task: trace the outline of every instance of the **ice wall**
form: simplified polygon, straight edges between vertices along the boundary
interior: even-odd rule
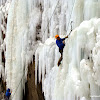
[[[41,37],[37,35],[40,31],[36,34],[37,28],[41,22],[41,15],[40,8],[33,4],[36,3],[31,0],[25,0],[27,1],[21,0],[13,0],[12,3],[11,2],[11,0],[0,0],[0,79],[2,75],[2,78],[5,82],[6,80],[6,87],[11,89],[12,93],[12,100],[22,100],[23,96],[23,91],[27,77],[27,70],[28,64],[30,64],[33,60],[33,55],[35,51],[37,46],[38,46],[38,42],[36,42],[36,38],[37,38]],[[11,6],[9,5],[11,4]],[[6,64],[5,62],[6,60]]]
[[[35,56],[35,64],[36,62],[35,67],[35,73],[36,85],[37,83],[37,78],[39,76],[39,80],[38,80],[40,83],[41,79],[41,73],[42,75],[42,81],[44,81],[45,75],[45,74],[49,74],[49,73],[52,68],[52,67],[56,65],[58,59],[56,58],[60,56],[57,49],[55,48],[57,48],[55,44],[55,39],[53,38],[54,39],[50,38],[46,40],[45,43],[46,44],[41,44],[40,42],[39,46],[36,51]],[[38,76],[37,75],[37,68],[38,70]]]
[[[5,4],[7,0],[0,0],[0,6],[2,5],[6,5]]]
[[[99,66],[99,42],[100,28],[99,30],[100,24],[100,19],[90,19],[92,20],[82,22],[79,27],[78,27],[74,30],[73,31],[66,42],[66,45],[64,49],[63,56],[63,60],[61,65],[60,66],[60,67],[57,66],[57,62],[59,58],[59,53],[57,50],[59,49],[56,47],[52,47],[52,43],[55,45],[54,42],[53,42],[48,45],[46,45],[47,41],[46,41],[44,45],[40,46],[37,50],[36,55],[36,64],[38,64],[39,71],[39,75],[38,76],[40,82],[41,76],[42,73],[42,77],[43,91],[45,96],[45,100],[99,100],[100,98],[100,89]],[[51,63],[46,64],[48,60],[53,62],[50,64]],[[52,54],[52,49],[54,52],[54,54]],[[50,60],[51,57],[54,60]],[[37,55],[38,53],[38,57],[37,59]],[[55,56],[55,57],[52,56],[56,55]],[[50,48],[49,50],[47,49]],[[57,53],[58,55],[55,54]],[[37,65],[36,68],[37,70]],[[39,65],[38,63],[39,61]]]
[[[100,11],[99,13],[100,7],[100,0],[44,0],[43,4],[42,2],[43,7],[42,24],[42,30],[43,42],[49,37],[54,37],[55,35],[56,34],[65,35],[70,33],[71,25],[73,30],[74,29],[78,26],[79,26],[82,21],[87,20],[88,20],[95,17],[99,18],[100,16]],[[72,20],[72,25],[71,23]]]
[[[69,34],[71,26],[73,27],[71,28],[73,29],[79,25],[83,20],[88,20],[94,17],[100,17],[100,12],[99,14],[100,6],[99,8],[100,0],[58,0],[60,1],[55,0],[6,0],[1,0],[0,13],[0,21],[1,25],[0,30],[0,59],[0,65],[4,67],[0,67],[0,76],[4,69],[5,71],[5,72],[7,87],[11,88],[12,92],[12,100],[22,100],[22,96],[25,83],[27,79],[27,68],[29,63],[33,61],[33,56],[35,51],[36,51],[36,63],[37,67],[35,68],[38,68],[38,58],[40,61],[39,63],[40,67],[38,75],[40,76],[39,81],[41,80],[41,73],[43,74],[42,78],[45,79],[45,74],[46,74],[50,73],[51,68],[53,71],[50,75],[55,79],[55,77],[56,73],[53,77],[52,74],[57,72],[55,70],[56,68],[59,72],[59,70],[57,67],[52,69],[53,66],[55,66],[58,60],[60,55],[57,48],[55,45],[54,39],[47,40],[48,37],[52,38],[56,34],[64,35]],[[4,66],[2,63],[2,50],[4,51],[6,63]],[[77,52],[80,58],[78,58],[77,59],[77,64],[79,67],[81,57],[80,57],[80,53]],[[8,14],[7,27],[7,32],[6,29],[6,24],[4,20],[5,18],[6,20]],[[95,79],[98,80],[95,82],[99,83],[98,78],[96,77],[98,74],[94,74]],[[2,38],[2,29],[5,36],[3,37],[7,37],[3,40]],[[94,64],[94,70],[98,73],[98,71],[96,67],[96,64]],[[42,42],[39,48],[41,48],[36,50],[37,47],[40,42]],[[94,48],[94,50],[94,55],[100,55],[96,52]],[[84,55],[84,48],[82,48],[82,55]],[[93,62],[97,57],[99,56],[94,56]],[[9,10],[9,7],[11,1],[12,1],[10,8]],[[53,93],[50,87],[49,91]],[[51,87],[56,87],[53,85],[51,84]],[[43,90],[47,89],[44,86]],[[73,21],[72,26],[71,23],[70,25],[71,21]],[[43,60],[47,58],[46,62]],[[46,68],[46,73],[45,73],[44,69]],[[46,84],[46,81],[42,83],[45,83],[42,85]],[[48,41],[54,41],[49,43]],[[41,46],[43,46],[43,51],[41,47]],[[80,49],[80,46],[76,47]],[[76,61],[73,61],[74,65]],[[45,95],[48,97],[49,99],[49,95]],[[78,38],[80,40],[81,40],[79,36]],[[50,52],[48,54],[48,51],[52,51]],[[73,56],[75,55],[73,51]],[[45,46],[42,44],[45,43]],[[95,48],[98,48],[97,45]],[[43,64],[43,67],[40,65]],[[3,23],[2,25],[2,21],[3,19]],[[48,45],[52,45],[51,47]],[[5,47],[6,45],[6,49],[5,51]],[[46,94],[48,91],[44,93]],[[71,57],[69,60],[70,61]],[[99,61],[98,64],[99,66]],[[5,69],[4,68],[5,65]]]
[[[33,11],[32,7],[34,6],[30,4],[32,4],[30,0],[13,0],[11,3],[11,4],[8,15],[7,31],[6,36],[6,59],[5,68],[6,76],[7,88],[10,88],[12,92],[11,99],[14,100],[22,100],[23,96],[23,89],[25,92],[25,83],[27,79],[27,75],[28,65],[29,64],[33,61],[33,56],[35,51],[36,37],[36,27],[40,22],[41,18],[41,14],[40,9],[35,7]]]
[[[5,43],[6,39],[5,40],[6,33],[7,21],[7,17],[10,4],[10,0],[6,1],[7,0],[1,0],[0,3],[0,79],[2,75],[2,78],[5,82],[5,68],[4,70],[5,64],[5,59],[6,45],[6,41]]]

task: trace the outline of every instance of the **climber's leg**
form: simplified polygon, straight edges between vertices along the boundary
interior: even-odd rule
[[[60,65],[63,57],[63,50],[59,50],[59,51],[61,54],[61,56],[58,61],[58,67]]]

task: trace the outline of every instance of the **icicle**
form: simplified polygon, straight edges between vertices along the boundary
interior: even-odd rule
[[[38,75],[42,76],[40,75],[42,74],[43,80],[42,79],[43,86],[43,90],[45,97],[46,100],[87,100],[91,100],[95,97],[92,96],[99,95],[100,95],[99,82],[99,77],[96,75],[99,75],[99,65],[96,65],[99,64],[98,56],[99,54],[98,48],[99,50],[99,34],[96,33],[98,32],[97,26],[98,27],[100,22],[99,21],[100,19],[90,19],[92,20],[82,22],[79,27],[74,30],[71,34],[69,39],[66,41],[66,45],[64,49],[63,56],[63,60],[61,65],[58,70],[56,66],[52,67],[54,68],[50,67],[53,64],[51,63],[50,62],[50,57],[53,58],[52,51],[53,50],[57,51],[57,49],[55,47],[53,48],[52,44],[48,42],[49,39],[45,41],[45,43],[41,49],[40,53],[39,51],[39,56],[40,58],[43,57],[43,59],[39,59],[39,61],[43,66],[39,65],[40,69],[41,67],[43,72]],[[46,58],[46,65],[44,68],[44,61],[43,60],[45,56]],[[46,77],[44,77],[45,67],[46,67]],[[57,61],[57,60],[56,56],[54,60]],[[57,57],[59,56],[55,53],[55,54]],[[46,52],[41,52],[44,50]],[[91,52],[93,49],[93,53]],[[54,64],[55,66],[55,62],[53,62]],[[98,41],[95,40],[97,39]],[[48,45],[45,44],[47,43]],[[99,99],[94,99],[97,100]],[[45,46],[45,50],[44,48]],[[42,63],[43,61],[43,65]],[[94,68],[93,66],[94,64]],[[96,69],[97,67],[97,71]],[[96,35],[97,34],[97,37]],[[94,60],[91,60],[92,59]],[[96,63],[95,62],[96,60]],[[57,62],[56,63],[57,65]]]

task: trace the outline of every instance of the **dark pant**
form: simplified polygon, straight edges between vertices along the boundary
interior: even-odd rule
[[[58,63],[58,67],[60,65],[63,57],[63,50],[61,50],[59,49],[60,54],[61,52],[61,58],[60,56]]]
[[[6,96],[4,96],[5,99],[3,100],[8,100],[10,99]]]

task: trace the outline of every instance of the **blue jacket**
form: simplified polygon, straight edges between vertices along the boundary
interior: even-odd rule
[[[64,38],[60,38],[60,40],[56,40],[56,43],[60,50],[64,50],[63,49],[65,45],[64,43],[63,45],[63,41],[66,39]]]
[[[5,93],[6,97],[8,97],[9,98],[11,94],[10,91],[10,89],[7,89],[6,94]]]

